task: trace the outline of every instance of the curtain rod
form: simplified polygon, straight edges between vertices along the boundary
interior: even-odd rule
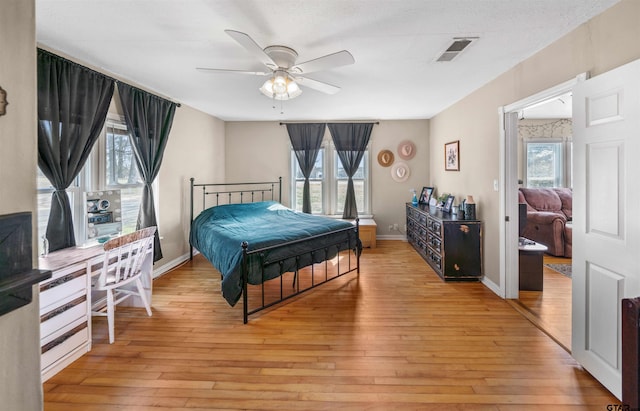
[[[181,103],[175,102],[167,98],[160,96],[138,87],[132,85],[121,81],[116,79],[114,79],[115,83],[121,83],[140,91],[148,94],[159,99],[167,101],[171,103],[176,104],[177,107],[181,107]]]
[[[122,83],[130,86],[131,87],[144,92],[152,95],[158,98],[166,100],[177,105],[177,107],[181,107],[180,103],[172,101],[170,99],[162,97],[148,91],[135,86],[129,84],[110,76],[96,70],[90,68],[78,63],[44,49],[37,47],[37,51],[49,55],[62,60],[70,64],[81,68],[90,72],[98,74],[116,83]]]
[[[326,123],[324,124],[331,123],[335,123],[348,124],[352,123],[357,124],[362,124],[371,123],[377,125],[379,125],[379,121],[332,121],[330,122],[318,122],[321,123]],[[294,124],[302,124],[315,123],[313,122],[280,122],[279,125]]]

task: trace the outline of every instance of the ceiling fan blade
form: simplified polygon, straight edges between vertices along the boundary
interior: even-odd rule
[[[229,30],[224,31],[237,42],[241,45],[259,60],[268,67],[276,69],[277,65],[252,38],[248,35],[239,31]]]
[[[356,62],[354,58],[346,49],[338,52],[321,57],[298,64],[292,67],[292,71],[302,73],[309,73],[329,69],[336,67],[353,64]]]
[[[335,86],[327,83],[316,80],[311,79],[307,77],[293,76],[294,80],[301,85],[324,93],[333,95],[340,91],[340,87]]]
[[[272,73],[270,72],[263,72],[255,71],[241,70],[221,69],[211,68],[207,68],[197,67],[196,70],[206,72],[230,73],[235,74],[245,74],[249,75],[264,76],[269,75]]]

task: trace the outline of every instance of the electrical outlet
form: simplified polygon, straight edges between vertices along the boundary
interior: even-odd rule
[[[393,229],[393,225],[389,225],[389,231],[392,231]]]
[[[398,224],[393,224],[393,230],[396,231],[398,230]]]

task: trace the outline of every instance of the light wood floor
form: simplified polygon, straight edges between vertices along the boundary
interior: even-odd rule
[[[571,311],[572,299],[571,279],[549,268],[543,267],[543,291],[520,291],[519,299],[514,307],[545,332],[566,350],[571,353],[571,327],[572,315]],[[571,259],[544,255],[544,264],[552,263],[571,264]]]
[[[361,274],[338,279],[274,309],[255,315],[246,326],[242,324],[241,306],[229,308],[220,295],[219,276],[201,256],[154,281],[153,317],[147,317],[143,309],[119,308],[116,314],[116,343],[108,345],[105,319],[94,318],[94,349],[44,384],[45,410],[214,410],[265,409],[278,410],[545,410],[602,410],[618,401],[574,361],[567,352],[481,283],[443,283],[405,241],[378,241],[377,248],[364,250]]]

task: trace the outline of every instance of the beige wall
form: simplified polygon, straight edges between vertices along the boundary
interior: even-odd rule
[[[373,128],[370,142],[372,193],[372,211],[378,226],[377,230],[378,236],[394,236],[400,238],[404,237],[405,214],[404,203],[411,200],[409,189],[414,188],[419,192],[423,186],[429,185],[429,120],[409,120],[407,121],[382,121]],[[227,182],[252,181],[262,181],[283,177],[283,203],[289,206],[290,141],[285,127],[276,122],[226,122],[226,170]],[[411,171],[410,179],[400,184],[391,179],[390,168],[381,167],[377,162],[377,155],[380,150],[388,149],[394,152],[396,161],[401,160],[397,154],[397,147],[400,142],[407,139],[413,141],[417,148],[415,157],[406,161]],[[390,224],[398,224],[401,230],[396,232],[387,230]],[[328,128],[324,138],[330,138]]]
[[[0,140],[4,149],[0,151],[0,214],[29,211],[35,215],[35,178],[37,157],[36,104],[35,6],[34,0],[3,0],[0,16],[0,85],[7,93],[8,104],[6,115],[0,117]],[[0,410],[42,410],[42,390],[40,372],[40,351],[38,295],[37,285],[34,289],[34,302],[0,317]],[[37,250],[34,231],[33,247]],[[38,260],[34,252],[34,263]]]
[[[224,181],[225,160],[224,121],[183,105],[177,109],[159,175],[158,211],[163,259],[156,263],[156,267],[168,264],[175,265],[175,260],[184,257],[189,251],[188,235],[190,222],[189,207],[189,190],[191,177],[200,182]]]
[[[512,103],[573,78],[583,72],[589,72],[593,76],[640,58],[640,45],[637,40],[640,36],[640,0],[624,0],[507,72],[436,116],[431,120],[430,143],[433,154],[430,171],[434,182],[440,189],[445,188],[457,195],[472,194],[478,204],[478,217],[484,221],[484,272],[489,280],[499,286],[499,193],[493,190],[493,180],[499,178],[499,132],[498,108]],[[461,139],[461,172],[443,172],[442,146],[446,141]]]
[[[429,165],[431,157],[429,145],[429,120],[404,120],[402,121],[380,121],[379,125],[375,126],[370,145],[371,151],[372,209],[377,226],[377,237],[382,238],[405,238],[405,230],[406,220],[405,203],[411,201],[412,195],[408,190],[415,189],[419,195],[422,187],[431,185],[431,180],[429,174]],[[409,167],[411,174],[407,181],[399,183],[391,178],[391,167],[382,167],[377,161],[377,156],[380,150],[388,149],[394,153],[395,161],[404,161]],[[411,140],[416,146],[416,154],[411,160],[402,160],[398,154],[398,144],[405,140]],[[389,225],[398,224],[400,231],[389,231]]]

